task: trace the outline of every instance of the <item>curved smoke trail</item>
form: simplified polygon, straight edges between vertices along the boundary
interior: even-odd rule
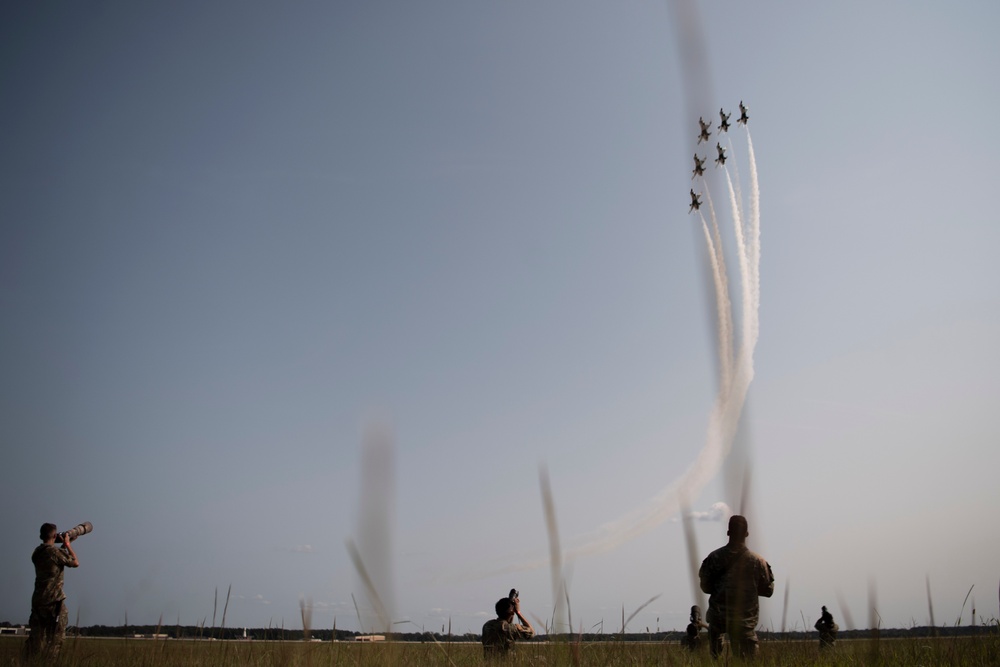
[[[718,333],[717,337],[720,375],[719,392],[728,393],[734,361],[733,354],[733,335],[732,306],[729,295],[728,276],[725,261],[720,230],[711,194],[706,188],[705,195],[710,215],[712,233],[710,237],[705,228],[706,242],[712,270],[716,298],[717,322]],[[704,217],[700,215],[703,227],[706,228]]]
[[[717,305],[720,348],[720,387],[709,416],[705,441],[695,460],[680,477],[639,507],[589,533],[577,537],[563,555],[563,562],[581,556],[607,552],[646,532],[675,515],[680,510],[683,499],[694,497],[720,470],[732,447],[749,387],[754,375],[753,358],[759,331],[759,300],[760,223],[759,188],[755,159],[751,143],[748,155],[750,166],[750,205],[747,217],[727,169],[726,175],[739,267],[742,320],[734,355],[733,315],[721,237],[710,194],[706,185],[706,201],[709,205],[711,229],[704,217],[700,215],[712,270]],[[488,572],[490,576],[543,567],[550,564],[550,558],[543,558],[512,565]]]

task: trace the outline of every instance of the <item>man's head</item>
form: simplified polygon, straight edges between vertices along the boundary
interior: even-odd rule
[[[746,518],[740,515],[732,515],[729,520],[727,533],[731,542],[745,542],[748,532],[748,524]]]
[[[44,543],[54,539],[57,534],[57,528],[55,524],[49,523],[43,523],[40,529],[40,538]]]
[[[513,600],[508,597],[504,597],[497,601],[495,608],[498,619],[509,621],[513,619],[515,609]]]

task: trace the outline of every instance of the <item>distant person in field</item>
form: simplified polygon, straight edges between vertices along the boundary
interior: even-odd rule
[[[758,653],[758,639],[755,630],[759,620],[759,607],[758,596],[771,597],[774,590],[774,578],[770,566],[765,559],[747,548],[746,541],[749,534],[747,520],[743,516],[735,515],[730,518],[728,526],[729,544],[710,553],[701,566],[699,573],[701,590],[710,595],[707,617],[712,657],[719,657],[723,647],[722,635],[727,633],[735,654],[743,658],[753,658]]]
[[[816,622],[814,627],[819,633],[820,650],[823,650],[834,646],[836,640],[837,632],[839,628],[826,606],[823,606],[820,619]]]
[[[695,651],[701,647],[701,629],[710,627],[702,621],[700,608],[696,605],[691,607],[690,617],[690,621],[686,629],[686,634],[683,641],[684,646],[691,651]]]
[[[40,658],[54,662],[57,658],[64,640],[68,617],[63,588],[63,574],[66,567],[76,568],[80,564],[68,538],[64,541],[61,547],[56,546],[58,535],[56,524],[44,523],[40,529],[41,544],[33,551],[31,558],[35,568],[35,582],[29,622],[30,633],[25,646],[25,656],[30,660]]]
[[[521,614],[519,596],[516,591],[512,590],[510,595],[497,601],[495,608],[497,618],[487,621],[484,625],[482,631],[482,642],[484,649],[484,657],[489,658],[504,657],[512,653],[516,641],[533,637],[535,633],[534,629],[528,620]],[[521,623],[514,623],[515,616]]]

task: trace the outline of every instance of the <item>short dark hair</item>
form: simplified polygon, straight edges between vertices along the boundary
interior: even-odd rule
[[[740,538],[748,536],[748,523],[745,517],[738,515],[732,515],[729,520],[728,527],[729,533],[731,537]]]
[[[508,597],[504,597],[497,601],[495,608],[496,613],[498,618],[505,618],[509,616],[514,607],[513,601]]]
[[[57,534],[57,525],[50,523],[42,523],[40,530],[40,540],[45,541]]]

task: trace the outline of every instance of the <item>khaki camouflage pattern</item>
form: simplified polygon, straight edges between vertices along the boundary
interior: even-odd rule
[[[58,657],[63,643],[68,622],[68,610],[63,600],[53,603],[37,607],[33,605],[29,621],[30,632],[25,647],[26,656],[30,659],[40,657],[47,661],[53,661]]]
[[[708,626],[700,621],[696,623],[688,623],[686,630],[686,634],[681,640],[682,645],[692,651],[698,650],[702,643],[702,628],[707,628]]]
[[[68,619],[68,611],[64,602],[63,575],[65,566],[73,567],[73,559],[65,549],[50,545],[42,544],[36,548],[32,554],[32,561],[35,567],[36,576],[29,621],[30,633],[25,646],[26,656],[31,659],[39,655],[47,660],[55,660],[62,646]]]
[[[37,547],[32,554],[31,559],[35,567],[36,574],[34,592],[32,598],[32,606],[44,606],[65,600],[65,595],[63,591],[64,573],[64,567],[72,567],[73,559],[65,549],[52,545],[42,544]]]
[[[823,649],[834,646],[839,628],[838,624],[833,621],[832,617],[823,617],[818,620],[814,626],[819,633],[820,648]]]
[[[508,655],[512,651],[515,641],[522,639],[528,639],[534,636],[533,629],[518,624],[514,624],[502,619],[497,618],[487,621],[484,625],[482,631],[482,642],[484,649],[484,657],[495,657]]]
[[[713,655],[718,655],[722,648],[722,634],[728,634],[731,642],[740,655],[747,657],[756,655],[758,642],[755,630],[759,622],[759,607],[758,596],[771,597],[774,589],[774,578],[768,562],[742,544],[729,544],[714,551],[703,561],[699,574],[702,591],[710,595],[707,616],[711,645]]]

